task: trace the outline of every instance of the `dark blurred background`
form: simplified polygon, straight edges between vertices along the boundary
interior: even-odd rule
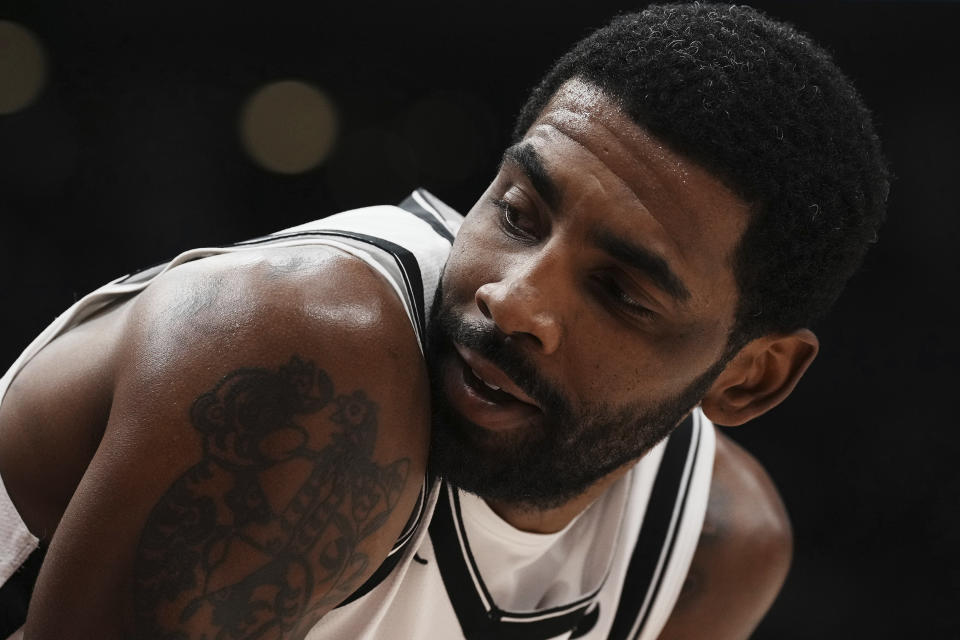
[[[630,5],[602,0],[585,3],[324,3],[128,2],[67,3],[0,0],[0,286],[3,332],[0,361],[10,363],[35,334],[77,297],[115,277],[196,246],[229,243],[355,206],[396,202],[419,184],[465,212],[490,180],[517,110],[547,65],[581,37]],[[777,481],[794,520],[797,553],[786,587],[754,638],[959,638],[960,583],[956,417],[951,405],[957,384],[958,198],[960,140],[957,37],[960,4],[888,2],[762,2],[757,6],[794,23],[828,47],[871,105],[895,175],[887,226],[831,318],[819,327],[822,355],[791,398],[773,414],[729,433],[761,458]]]

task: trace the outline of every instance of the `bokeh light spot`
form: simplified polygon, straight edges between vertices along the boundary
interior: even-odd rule
[[[29,30],[15,22],[0,20],[0,114],[10,114],[29,106],[39,95],[46,81],[46,62],[43,47],[38,38]]]
[[[240,115],[240,137],[245,150],[256,163],[268,170],[285,174],[298,174],[314,168],[324,161],[331,150],[337,135],[337,118],[333,103],[323,92],[307,83],[296,80],[282,80],[263,86],[246,101]]]

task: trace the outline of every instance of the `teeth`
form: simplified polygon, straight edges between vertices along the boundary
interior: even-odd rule
[[[475,370],[471,369],[472,373],[482,382],[488,387],[493,390],[500,390],[500,387],[491,384],[482,378]]]

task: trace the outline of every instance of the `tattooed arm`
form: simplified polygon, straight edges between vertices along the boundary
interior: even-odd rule
[[[712,640],[736,640],[748,638],[772,604],[786,577],[792,553],[792,534],[786,511],[768,474],[752,456],[718,431],[717,447],[711,491],[703,530],[685,584],[669,621],[659,640],[708,638]]]
[[[54,536],[36,588],[26,628],[27,638],[300,638],[326,612],[349,595],[380,565],[411,513],[423,479],[427,446],[428,396],[424,366],[408,319],[390,287],[358,261],[335,253],[280,248],[255,256],[223,256],[176,269],[147,289],[129,309],[116,368],[112,406],[103,439]]]

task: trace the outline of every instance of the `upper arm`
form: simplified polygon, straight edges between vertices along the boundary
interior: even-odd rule
[[[428,442],[429,409],[425,370],[410,323],[391,288],[358,261],[338,254],[285,270],[283,251],[266,260],[226,257],[215,263],[176,269],[146,290],[130,311],[116,373],[112,405],[105,435],[55,534],[37,584],[27,624],[28,637],[214,637],[301,637],[314,621],[357,588],[385,557],[409,516],[423,480]]]
[[[792,533],[786,510],[768,474],[758,462],[743,449],[718,432],[716,456],[708,506],[703,529],[685,584],[669,621],[660,636],[661,640],[700,638],[719,640],[747,639],[774,601],[786,577],[792,555]]]

